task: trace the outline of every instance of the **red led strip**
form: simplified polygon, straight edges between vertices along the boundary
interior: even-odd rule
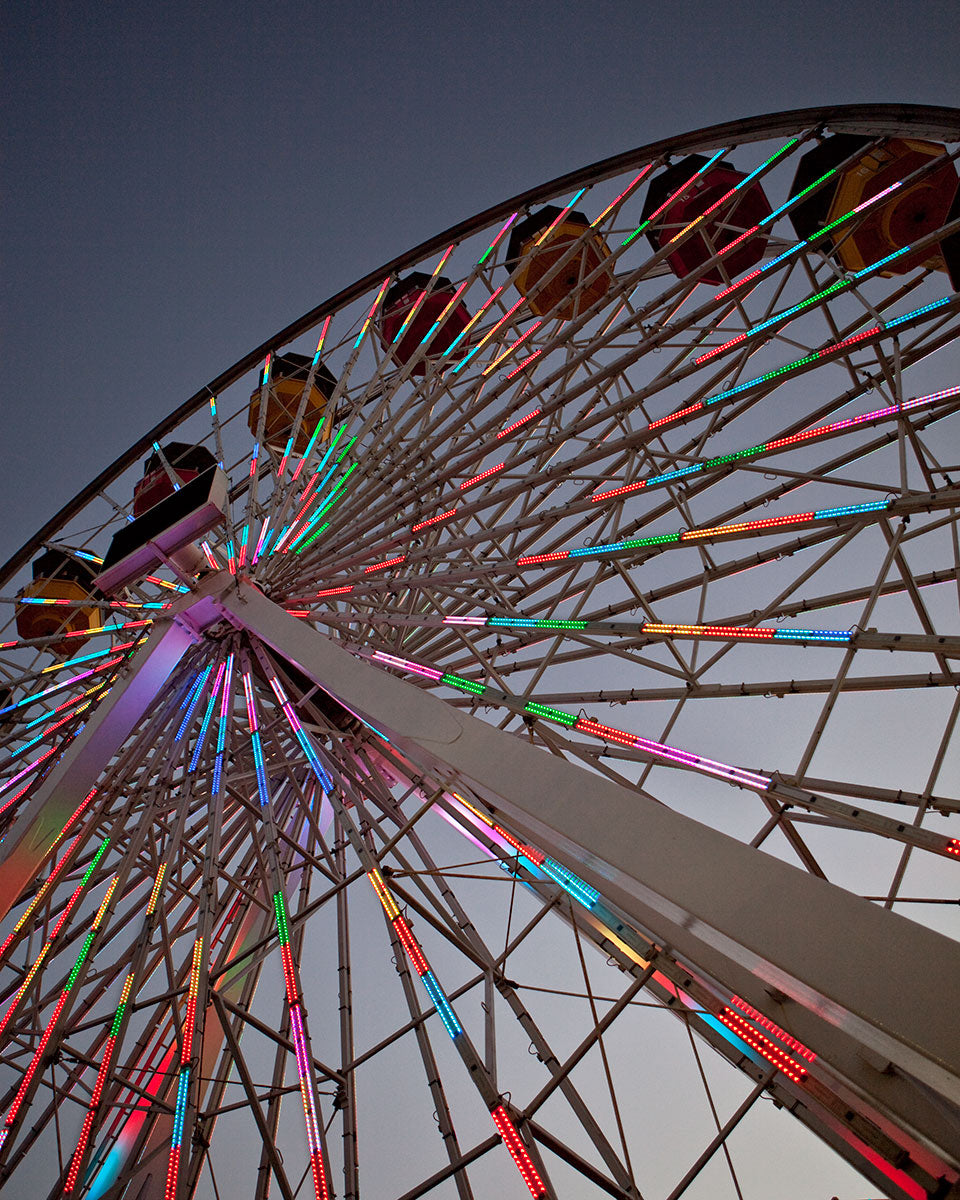
[[[319,598],[327,596],[345,594],[351,592],[353,589],[354,585],[348,585],[339,587],[322,590],[315,594],[316,598]]]
[[[555,552],[537,555],[521,557],[517,561],[517,566],[553,561],[560,561],[569,557],[569,551],[559,551]]]
[[[502,462],[459,484],[460,490],[465,490],[473,486],[503,469],[506,464]]]
[[[720,1020],[758,1053],[794,1082],[801,1084],[809,1072],[802,1065],[783,1051],[764,1035],[760,1033],[742,1017],[726,1005],[719,1015]]]
[[[369,573],[402,563],[405,559],[407,555],[401,555],[364,568],[364,573]]]
[[[811,511],[791,515],[723,526],[683,531],[680,536],[680,541],[686,541],[726,534],[748,531],[801,523],[815,518],[815,512]]]
[[[392,923],[397,932],[398,936],[417,972],[421,977],[429,971],[429,965],[410,929],[402,916],[398,916],[393,919]]]
[[[731,1002],[743,1011],[755,1021],[791,1048],[803,1058],[811,1062],[816,1061],[817,1055],[798,1040],[787,1033],[779,1026],[750,1005],[740,997],[735,995],[731,998]]]
[[[458,510],[454,508],[430,518],[419,522],[412,526],[412,532],[416,532],[424,528],[441,522],[452,517]]]
[[[534,419],[542,414],[542,410],[538,407],[530,413],[519,419],[504,429],[497,433],[497,439],[501,439],[507,436],[525,424]]]
[[[490,1113],[503,1142],[515,1163],[534,1200],[546,1200],[548,1194],[545,1184],[537,1172],[525,1146],[503,1105],[499,1105]]]

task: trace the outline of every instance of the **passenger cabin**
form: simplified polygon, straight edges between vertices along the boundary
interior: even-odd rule
[[[140,517],[161,501],[174,494],[182,486],[216,465],[216,459],[208,449],[200,445],[173,442],[161,448],[163,457],[176,478],[176,484],[164,464],[160,455],[155,451],[145,460],[143,477],[134,489],[133,512],[135,517]]]
[[[536,316],[572,320],[603,298],[611,285],[611,271],[602,268],[611,251],[600,233],[589,234],[590,223],[582,212],[567,212],[554,206],[546,206],[521,221],[513,230],[508,245],[505,265],[510,272],[517,271],[513,284],[519,293],[528,298],[528,310]]]
[[[762,186],[757,181],[740,188],[747,176],[728,162],[721,161],[706,169],[709,159],[691,154],[651,179],[642,213],[642,221],[652,221],[645,235],[655,252],[662,250],[675,241],[675,248],[667,253],[666,260],[675,275],[681,279],[696,271],[722,251],[722,258],[699,277],[700,282],[718,286],[737,277],[755,265],[763,255],[768,239],[763,231],[752,231],[772,211]]]
[[[394,282],[386,293],[378,329],[381,345],[388,351],[392,350],[395,362],[402,367],[408,363],[428,335],[432,335],[421,360],[414,364],[410,374],[420,376],[425,374],[427,360],[438,357],[446,351],[469,323],[470,315],[466,305],[461,301],[450,307],[457,292],[450,280],[442,276],[436,279],[427,295],[431,277],[421,272],[414,272]]]
[[[101,615],[97,602],[101,597],[94,584],[94,571],[84,562],[61,550],[51,549],[39,556],[32,565],[32,581],[20,592],[16,612],[16,625],[19,636],[24,639],[36,639],[60,634],[60,638],[48,646],[54,654],[66,657],[77,651],[90,639],[86,632],[101,625]],[[41,603],[37,601],[50,601],[54,603]]]
[[[943,144],[895,137],[873,147],[867,138],[836,134],[801,158],[792,189],[794,196],[832,170],[837,172],[789,214],[798,236],[807,239],[889,189],[889,195],[824,237],[822,244],[850,273],[865,269],[935,233],[958,209],[958,174],[952,162],[933,163],[946,152]],[[960,275],[960,249],[956,235],[942,242],[936,241],[884,264],[877,273],[888,277],[907,273],[918,266],[951,271],[952,279]],[[922,176],[903,187],[904,181],[919,171]]]
[[[272,356],[266,388],[266,413],[262,441],[283,453],[290,438],[313,362],[311,357],[292,352]],[[325,415],[327,404],[336,386],[336,379],[321,361],[316,368],[299,427],[291,452],[300,455],[304,453],[318,423]],[[248,426],[255,439],[259,429],[262,381],[251,394],[248,409]]]

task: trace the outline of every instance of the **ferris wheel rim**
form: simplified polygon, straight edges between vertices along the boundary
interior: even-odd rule
[[[510,214],[514,209],[535,204],[563,190],[580,186],[586,181],[598,181],[665,154],[692,154],[735,134],[739,144],[782,134],[798,127],[823,126],[838,132],[856,129],[862,132],[897,133],[948,139],[960,138],[960,107],[883,103],[819,106],[788,110],[723,122],[645,144],[598,161],[546,181],[459,222],[379,266],[295,319],[217,375],[128,447],[63,506],[0,566],[0,587],[50,538],[94,497],[161,438],[197,412],[212,397],[233,384],[278,349],[310,329],[325,315],[339,310],[379,283],[452,241],[460,240]]]

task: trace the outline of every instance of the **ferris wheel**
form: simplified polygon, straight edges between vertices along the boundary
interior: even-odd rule
[[[801,1196],[805,1187],[774,1179],[784,1162],[817,1161],[816,1180],[862,1176],[891,1200],[960,1196],[959,900],[960,626],[960,110],[857,105],[787,113],[699,130],[589,166],[489,210],[392,261],[278,333],[173,411],[54,517],[0,571],[0,1183],[15,1195],[172,1200],[200,1196],[542,1197]]]

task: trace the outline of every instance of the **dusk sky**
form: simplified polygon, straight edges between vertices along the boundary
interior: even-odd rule
[[[5,22],[4,356],[7,466],[2,479],[1,560],[161,416],[297,315],[412,245],[510,195],[607,155],[716,122],[797,107],[873,100],[960,104],[960,39],[955,2],[810,4],[801,5],[593,3],[349,5],[292,0],[278,5],[138,5],[51,2],[8,6]]]

